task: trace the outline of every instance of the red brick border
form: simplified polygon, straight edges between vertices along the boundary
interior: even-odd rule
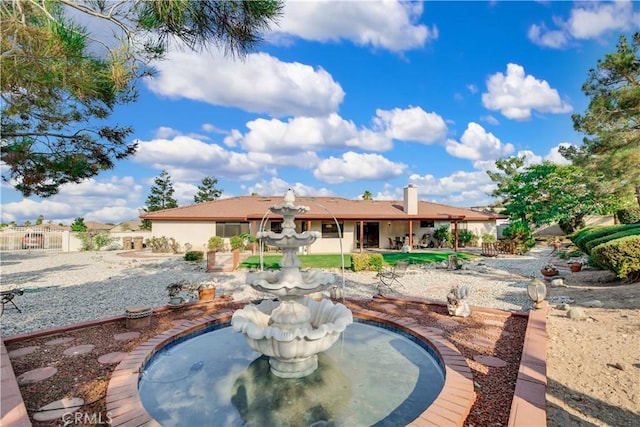
[[[0,406],[0,425],[4,427],[24,427],[32,425],[30,420],[18,386],[16,378],[4,342],[0,339],[0,363],[1,367],[0,376],[1,403]]]
[[[418,427],[431,425],[446,426],[462,426],[470,411],[476,397],[474,389],[472,373],[464,358],[452,343],[433,333],[413,320],[379,313],[367,310],[352,310],[355,316],[384,323],[404,331],[428,343],[441,358],[445,367],[445,382],[442,390],[434,403],[414,421],[410,425]],[[138,391],[139,375],[145,363],[160,349],[175,340],[194,331],[212,324],[230,320],[232,313],[226,312],[186,322],[147,341],[136,348],[119,364],[113,374],[107,390],[107,410],[111,417],[113,426],[136,425],[158,425],[145,410],[139,398]]]

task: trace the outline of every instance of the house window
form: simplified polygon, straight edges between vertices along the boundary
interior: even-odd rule
[[[271,221],[270,226],[270,231],[277,233],[281,233],[282,231],[282,222],[280,221]]]
[[[420,221],[420,227],[423,228],[434,228],[435,224],[434,221],[430,220],[426,220],[428,221]]]
[[[339,231],[337,225],[333,222],[323,222],[321,226],[322,234],[322,238],[338,238],[343,235],[344,225],[343,223],[339,223],[340,229]]]
[[[248,234],[250,229],[249,223],[229,222],[216,222],[216,235],[224,238],[228,238],[246,233]]]

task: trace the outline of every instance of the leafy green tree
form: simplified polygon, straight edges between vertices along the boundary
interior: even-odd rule
[[[172,41],[176,40],[181,46],[198,51],[213,45],[223,48],[226,55],[244,55],[261,41],[261,34],[277,21],[283,6],[282,0],[243,1],[239,0],[190,0],[156,1],[136,0],[117,2],[98,0],[85,1],[65,0],[50,1],[32,0],[0,1],[1,35],[0,84],[2,88],[0,158],[6,165],[2,177],[25,196],[36,195],[44,197],[56,194],[63,183],[77,183],[114,167],[116,161],[131,156],[137,150],[137,143],[127,140],[134,130],[128,126],[115,126],[106,122],[116,106],[135,101],[137,97],[136,84],[139,78],[153,73],[149,63],[164,58]],[[88,28],[100,28],[104,38],[96,37]],[[108,38],[110,28],[115,38]]]
[[[71,225],[71,227],[70,225],[71,231],[78,232],[84,232],[87,230],[87,226],[84,222],[84,218],[82,217],[77,217]]]
[[[572,115],[575,130],[586,134],[582,146],[561,148],[561,153],[575,164],[589,170],[595,177],[598,192],[605,194],[614,194],[623,199],[635,196],[640,207],[640,137],[640,58],[637,53],[640,43],[640,32],[635,32],[630,45],[624,35],[620,36],[616,52],[607,54],[603,60],[598,60],[596,68],[590,70],[587,81],[582,85],[582,91],[591,99],[587,110],[583,115],[577,114]]]
[[[154,179],[154,185],[151,186],[150,193],[147,198],[144,212],[153,212],[165,209],[174,208],[178,207],[177,201],[173,198],[174,190],[171,178],[167,171],[163,170],[159,176]],[[142,220],[142,229],[151,230],[151,220]]]
[[[42,225],[44,221],[44,217],[43,215],[39,215],[36,220],[35,225]]]
[[[505,175],[500,176],[490,173],[491,180],[498,180],[498,187],[493,194],[502,198],[506,214],[515,220],[537,226],[559,222],[567,233],[581,227],[585,216],[592,214],[601,214],[613,212],[620,201],[616,197],[611,195],[604,197],[594,190],[589,184],[589,172],[577,166],[569,165],[559,165],[549,162],[545,162],[527,167],[520,172],[513,168],[519,161],[508,161],[496,162],[498,169],[505,171]]]
[[[362,196],[362,199],[365,200],[372,200],[373,198],[372,194],[369,190],[365,190]]]
[[[219,198],[222,194],[222,190],[215,187],[218,181],[215,177],[208,177],[203,178],[200,185],[198,187],[198,193],[194,197],[194,203],[200,203],[215,200]]]

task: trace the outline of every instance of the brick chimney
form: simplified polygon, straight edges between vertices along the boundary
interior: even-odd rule
[[[404,212],[409,215],[418,215],[418,189],[413,184],[409,184],[408,186],[404,188]]]

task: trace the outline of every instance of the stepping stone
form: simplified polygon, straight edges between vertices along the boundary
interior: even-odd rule
[[[398,308],[395,304],[389,303],[385,303],[380,305],[380,308],[384,310],[395,310]]]
[[[407,309],[406,312],[410,314],[416,315],[417,316],[421,316],[425,314],[420,310],[416,309]]]
[[[33,383],[41,381],[46,379],[56,374],[57,373],[57,369],[53,367],[45,367],[43,368],[38,368],[24,373],[17,377],[17,382],[21,385]]]
[[[432,327],[426,327],[427,331],[437,335],[441,335],[445,332],[443,330],[438,328]]]
[[[175,320],[172,320],[171,322],[174,327],[178,327],[184,324],[187,320],[188,319],[179,319]]]
[[[471,343],[479,346],[486,347],[494,347],[494,341],[484,338],[480,337],[476,337],[471,339]]]
[[[203,311],[201,310],[196,309],[192,309],[183,313],[184,316],[190,317],[197,316],[203,314]]]
[[[402,317],[400,320],[405,323],[414,323],[415,321],[415,319],[411,317]]]
[[[511,335],[512,334],[508,332],[498,328],[489,328],[484,331],[489,335],[497,337],[507,337]]]
[[[114,339],[117,341],[127,341],[135,339],[140,337],[140,333],[138,332],[125,332],[127,333],[122,333],[114,335]]]
[[[74,338],[68,337],[61,337],[63,338],[59,338],[46,342],[45,345],[49,345],[50,346],[64,344],[74,340]]]
[[[505,367],[508,363],[503,360],[493,356],[477,355],[472,358],[476,361],[486,366],[499,368],[501,367]]]
[[[66,415],[74,412],[85,404],[83,399],[73,397],[75,398],[64,398],[48,404],[38,409],[38,412],[33,413],[33,419],[37,421],[49,421],[61,418]]]
[[[437,319],[437,323],[443,326],[448,327],[455,327],[459,326],[459,322],[454,319],[446,318],[442,318],[438,320]]]
[[[85,354],[91,352],[95,346],[90,344],[86,344],[84,345],[80,345],[68,348],[63,353],[66,355],[72,356]]]
[[[14,350],[8,353],[9,357],[18,357],[30,354],[37,350],[40,346],[27,346],[29,347],[25,347]]]
[[[504,322],[499,321],[495,320],[485,320],[484,319],[483,324],[490,326],[504,327]]]
[[[98,358],[98,362],[102,364],[114,364],[118,363],[124,359],[127,355],[127,353],[123,352],[111,352],[113,353],[108,353],[103,355]]]

